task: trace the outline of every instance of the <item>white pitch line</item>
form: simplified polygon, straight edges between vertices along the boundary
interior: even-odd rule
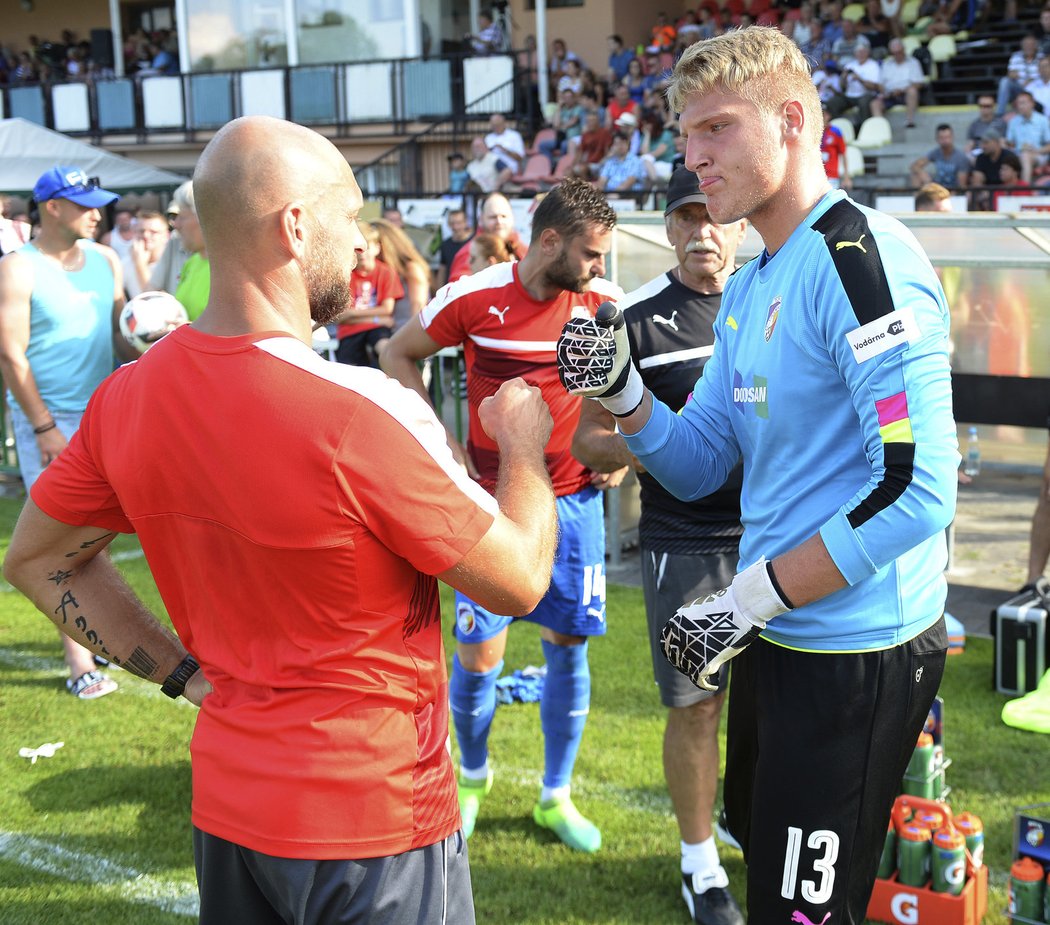
[[[0,665],[58,678],[66,675],[68,671],[62,659],[34,656],[0,646]],[[161,687],[122,670],[117,665],[110,665],[102,671],[119,671],[120,675],[116,679],[119,685],[118,693],[122,691],[138,696],[153,698],[160,698],[179,707],[197,708],[183,697],[177,698],[173,701],[161,693]]]
[[[26,834],[0,831],[0,858],[75,883],[91,884],[121,900],[150,905],[169,913],[195,918],[199,916],[199,899],[195,883],[191,882],[160,879],[132,868],[119,865],[103,856],[71,851],[53,842],[49,842]]]

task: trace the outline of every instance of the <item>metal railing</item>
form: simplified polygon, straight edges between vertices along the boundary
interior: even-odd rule
[[[515,92],[516,54],[477,57],[459,53],[426,58],[365,61],[283,67],[100,79],[90,82],[58,82],[0,86],[0,117],[18,117],[66,134],[100,138],[115,135],[134,135],[143,140],[152,135],[184,134],[191,141],[197,132],[210,132],[241,115],[269,115],[307,125],[334,127],[340,135],[407,134],[420,122],[464,119],[497,111],[518,115],[518,107],[532,102],[532,94]]]

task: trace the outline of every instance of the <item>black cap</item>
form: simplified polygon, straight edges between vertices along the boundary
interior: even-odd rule
[[[668,186],[667,195],[667,202],[664,213],[666,217],[678,208],[689,203],[707,203],[707,197],[699,188],[699,182],[696,174],[684,167],[679,167],[674,170]]]
[[[451,161],[457,159],[465,159],[465,157],[462,153],[458,152],[453,152],[447,155],[447,160]]]

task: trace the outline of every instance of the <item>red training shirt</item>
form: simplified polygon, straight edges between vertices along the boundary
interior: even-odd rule
[[[79,431],[33,487],[32,498],[45,513],[64,523],[137,533],[174,627],[215,688],[202,705],[192,740],[193,823],[204,831],[265,854],[291,858],[356,859],[392,855],[441,841],[460,826],[454,773],[448,750],[448,694],[435,575],[457,564],[488,530],[496,512],[493,500],[454,463],[442,426],[424,401],[378,371],[326,362],[298,340],[280,333],[215,338],[185,325],[105,380],[92,398]]]
[[[569,318],[582,313],[591,317],[604,301],[622,299],[622,289],[601,278],[593,280],[589,293],[563,292],[550,301],[536,301],[520,283],[517,263],[501,263],[442,288],[421,313],[420,320],[429,337],[443,346],[463,345],[468,377],[469,438],[467,448],[479,473],[480,483],[491,492],[495,488],[499,459],[497,447],[480,424],[478,409],[483,399],[495,393],[503,382],[517,376],[540,389],[552,415],[555,427],[544,452],[556,496],[574,494],[590,484],[589,471],[569,452],[579,416],[581,399],[567,394],[559,379],[556,362],[556,343],[562,328]]]
[[[374,308],[387,298],[400,299],[404,294],[404,288],[395,271],[380,260],[376,259],[374,268],[367,272],[357,269],[352,272],[351,280],[353,307],[359,309]],[[391,327],[393,323],[393,315],[366,319],[339,324],[337,328],[337,338],[341,339],[360,332],[382,327]]]

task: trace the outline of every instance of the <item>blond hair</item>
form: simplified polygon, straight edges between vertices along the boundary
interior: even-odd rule
[[[705,94],[715,89],[741,96],[766,113],[777,113],[787,100],[798,100],[803,106],[808,132],[818,145],[824,127],[819,97],[812,81],[810,66],[796,43],[774,27],[752,26],[733,31],[693,44],[683,54],[674,70],[666,96],[675,112],[682,112],[692,96]]]
[[[429,265],[420,254],[406,233],[387,219],[373,219],[372,226],[377,234],[381,251],[380,258],[402,278],[408,276],[410,265],[416,265],[417,271],[429,278]]]

